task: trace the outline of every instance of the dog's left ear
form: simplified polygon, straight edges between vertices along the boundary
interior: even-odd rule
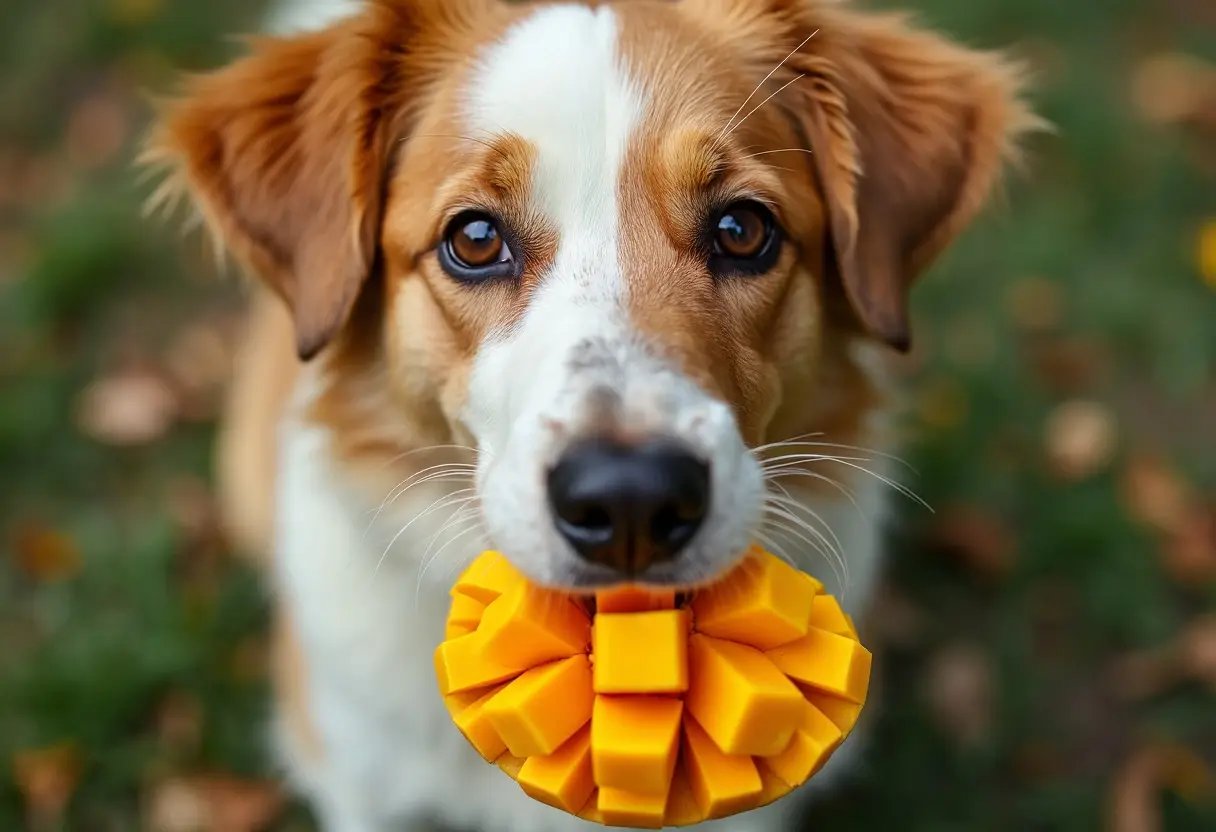
[[[832,244],[844,289],[864,328],[901,351],[910,346],[908,295],[913,280],[974,217],[985,203],[1006,162],[1016,158],[1016,140],[1021,134],[1042,124],[1019,99],[1022,83],[1020,70],[997,54],[969,50],[909,26],[902,17],[847,12],[825,3],[779,2],[795,31],[818,32],[787,64],[794,71],[807,77],[790,87],[797,104],[785,104],[807,133],[827,203]]]

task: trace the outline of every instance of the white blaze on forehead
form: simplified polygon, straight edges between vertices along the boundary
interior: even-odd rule
[[[616,227],[616,193],[621,166],[642,102],[639,92],[631,85],[618,58],[616,17],[610,8],[561,5],[541,9],[511,28],[484,56],[471,82],[465,115],[474,131],[492,134],[513,133],[531,143],[537,151],[533,198],[535,205],[557,224],[564,239],[584,229],[596,229],[591,236],[600,237]]]
[[[617,50],[617,20],[610,8],[560,5],[542,8],[513,26],[482,57],[470,81],[465,101],[465,126],[479,136],[514,134],[536,149],[530,204],[554,225],[559,240],[551,269],[540,277],[523,321],[484,344],[477,359],[469,397],[470,424],[483,445],[496,446],[505,440],[504,429],[522,414],[550,410],[559,391],[572,382],[565,368],[575,346],[588,339],[614,345],[630,340],[618,247],[619,230],[618,188],[629,143],[645,101],[626,73]]]

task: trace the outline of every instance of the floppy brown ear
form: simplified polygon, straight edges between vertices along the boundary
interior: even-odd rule
[[[813,17],[799,22],[804,33],[820,30],[789,62],[790,69],[807,76],[792,87],[802,96],[796,105],[787,104],[806,130],[827,202],[833,248],[845,291],[864,327],[900,350],[910,346],[908,294],[912,282],[984,205],[1007,160],[1014,158],[1017,136],[1041,124],[1018,98],[1022,84],[1018,69],[996,54],[969,50],[910,27],[902,17],[852,13],[830,8],[816,8]],[[810,5],[804,1],[780,4],[804,14]]]
[[[416,33],[417,17],[406,12],[409,3],[379,2],[357,17],[311,35],[253,40],[250,55],[216,72],[193,79],[179,99],[167,106],[150,140],[146,160],[171,167],[167,190],[185,186],[220,241],[286,301],[294,318],[298,352],[305,359],[319,351],[344,323],[375,258],[383,185],[392,139],[401,134],[405,100],[393,100],[412,85],[402,82],[407,45]]]

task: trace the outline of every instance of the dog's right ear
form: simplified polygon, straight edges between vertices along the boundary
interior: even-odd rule
[[[161,195],[187,190],[221,243],[274,290],[289,306],[294,320],[298,353],[305,360],[320,351],[343,325],[375,260],[385,180],[393,144],[405,134],[410,106],[442,63],[444,44],[460,40],[450,28],[476,19],[476,15],[452,14],[453,6],[465,11],[478,0],[375,0],[360,14],[321,31],[292,37],[254,39],[250,55],[222,69],[190,80],[182,96],[166,106],[148,143],[144,161],[171,170]]]

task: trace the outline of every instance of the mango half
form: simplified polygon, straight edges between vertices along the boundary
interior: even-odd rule
[[[608,825],[647,828],[688,825],[764,806],[801,785],[819,770],[853,728],[866,699],[872,656],[860,643],[852,621],[817,580],[754,546],[735,570],[678,605],[675,594],[631,586],[597,594],[594,604],[531,584],[501,553],[486,551],[455,581],[445,640],[434,653],[439,688],[455,724],[478,753],[516,780],[528,795],[567,812]]]

